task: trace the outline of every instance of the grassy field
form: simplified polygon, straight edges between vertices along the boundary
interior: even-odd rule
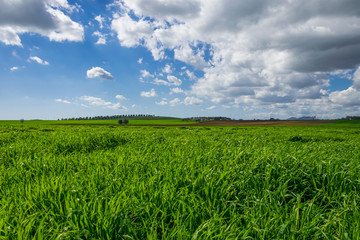
[[[39,124],[0,122],[0,239],[360,239],[360,128],[350,124],[309,127],[264,126],[250,127],[164,127],[60,126]]]
[[[26,126],[39,125],[118,125],[118,120],[27,120],[22,123],[18,120],[0,120],[0,125],[22,125]],[[180,119],[172,119],[154,119],[150,120],[144,119],[130,119],[128,125],[176,125],[191,124],[196,122],[194,121],[183,121]],[[121,124],[124,125],[126,124]]]

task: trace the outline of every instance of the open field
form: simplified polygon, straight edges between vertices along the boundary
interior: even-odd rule
[[[210,126],[258,126],[263,125],[268,126],[272,125],[283,126],[304,126],[317,125],[326,124],[334,122],[334,120],[294,120],[290,121],[286,120],[271,121],[267,120],[233,120],[231,121],[215,121],[203,122],[199,123],[199,125]]]
[[[0,239],[230,239],[360,239],[360,129],[358,123],[344,122],[313,126],[239,126],[235,127],[187,126],[168,127],[162,126],[145,127],[85,126],[63,126],[44,124],[30,124],[25,121],[23,125],[0,122]]]
[[[61,121],[53,120],[28,120],[21,123],[17,120],[11,120],[7,121],[0,121],[0,124],[7,125],[7,124],[16,125],[119,125],[117,120],[59,120]],[[127,125],[176,125],[193,124],[196,122],[194,121],[183,121],[180,119],[159,119],[151,120],[135,119],[131,119]]]
[[[0,119],[0,124],[5,125],[41,125],[94,125],[131,126],[181,126],[185,125],[192,126],[264,126],[303,126],[320,125],[332,123],[336,125],[347,126],[360,126],[359,122],[355,120],[350,121],[348,120],[294,120],[290,121],[286,120],[273,121],[265,120],[234,120],[212,121],[194,122],[196,121],[183,121],[180,119],[157,119],[151,120],[135,119],[131,119],[128,124],[118,124],[118,120],[66,120],[62,121],[50,120],[30,120],[22,122],[14,120],[6,121],[1,121]]]

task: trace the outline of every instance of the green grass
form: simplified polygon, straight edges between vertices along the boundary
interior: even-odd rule
[[[360,126],[360,120],[338,120],[334,122],[329,124],[329,126],[342,127],[355,127],[359,128]]]
[[[356,239],[360,238],[360,146],[360,128],[308,127],[171,127],[134,127],[25,125],[0,124],[0,239]]]

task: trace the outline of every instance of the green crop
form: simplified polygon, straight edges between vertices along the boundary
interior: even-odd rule
[[[29,125],[24,123],[0,125],[0,239],[356,239],[360,238],[360,128],[310,127],[147,127],[79,126]]]

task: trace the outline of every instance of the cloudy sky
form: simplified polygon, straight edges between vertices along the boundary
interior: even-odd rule
[[[0,0],[0,119],[54,119],[66,117],[146,113],[158,115],[184,117],[193,116],[223,116],[246,119],[275,117],[280,118],[315,115],[319,118],[334,118],[349,115],[360,115],[360,0],[271,0],[113,0]]]

